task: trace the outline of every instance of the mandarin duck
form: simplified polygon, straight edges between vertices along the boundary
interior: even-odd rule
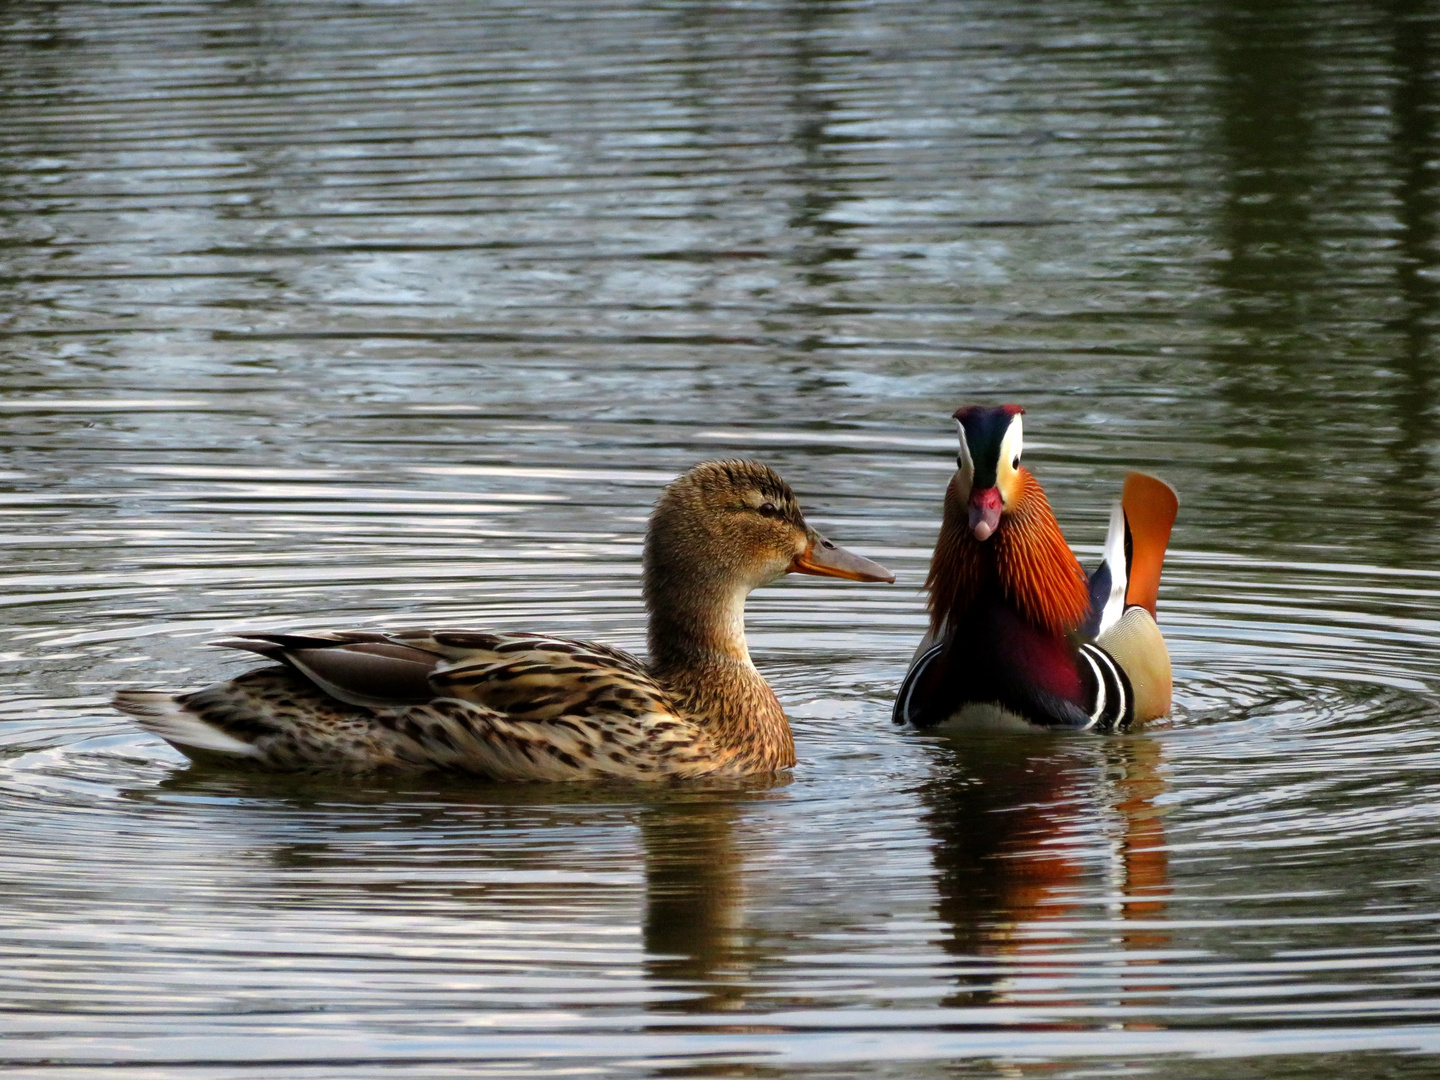
[[[1172,667],[1155,616],[1159,577],[1178,502],[1172,488],[1153,477],[1131,472],[1112,512],[1102,563],[1088,578],[1062,534],[1039,482],[1021,463],[1023,449],[1022,408],[965,406],[954,413],[959,435],[958,468],[946,490],[942,525],[926,582],[930,625],[897,695],[892,719],[922,728],[949,726],[1113,731],[1169,713]]]
[[[750,591],[792,572],[867,581],[894,581],[886,568],[832,544],[807,524],[789,486],[772,469],[752,461],[702,463],[667,486],[650,517],[643,555],[643,594],[648,614],[648,662],[606,645],[541,634],[476,630],[331,631],[245,634],[218,644],[259,654],[278,663],[190,693],[121,691],[114,705],[193,759],[292,770],[454,770],[504,780],[660,779],[773,772],[795,764],[793,736],[777,698],[750,660],[744,630],[744,604]]]

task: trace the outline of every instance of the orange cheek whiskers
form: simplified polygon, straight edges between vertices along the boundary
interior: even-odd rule
[[[1068,634],[1079,628],[1089,611],[1087,578],[1063,536],[1042,488],[1028,471],[1021,468],[1014,483],[1015,496],[1002,519],[1002,525],[991,539],[983,543],[974,539],[967,527],[965,510],[954,483],[947,492],[944,521],[927,582],[933,631],[948,617],[960,618],[989,579],[993,579],[1004,595],[1028,621],[1055,634]]]

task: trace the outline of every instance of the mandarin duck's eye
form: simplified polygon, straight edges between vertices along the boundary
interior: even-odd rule
[[[758,512],[763,516],[770,517],[775,517],[779,516],[779,510],[773,502],[767,500],[757,507]]]
[[[1012,461],[1012,469],[1018,469],[1020,464],[1021,457],[1018,453],[1013,456]]]

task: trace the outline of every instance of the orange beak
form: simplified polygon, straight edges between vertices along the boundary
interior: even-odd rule
[[[881,565],[837,546],[818,534],[814,534],[805,550],[794,558],[789,571],[819,576],[827,576],[859,581],[878,581],[893,583],[895,579],[893,574]]]

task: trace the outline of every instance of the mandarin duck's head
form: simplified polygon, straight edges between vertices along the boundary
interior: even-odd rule
[[[978,541],[987,541],[999,527],[1004,514],[1014,506],[1021,494],[1022,482],[1020,462],[1023,450],[1022,407],[1015,405],[963,406],[954,413],[959,435],[959,477],[958,494],[968,502],[968,529]]]
[[[768,466],[748,461],[717,461],[700,464],[672,482],[659,500],[650,521],[644,556],[647,595],[654,601],[659,593],[689,590],[706,583],[725,591],[745,593],[791,572],[846,578],[863,581],[894,581],[887,569],[833,544],[808,525],[788,484]]]

